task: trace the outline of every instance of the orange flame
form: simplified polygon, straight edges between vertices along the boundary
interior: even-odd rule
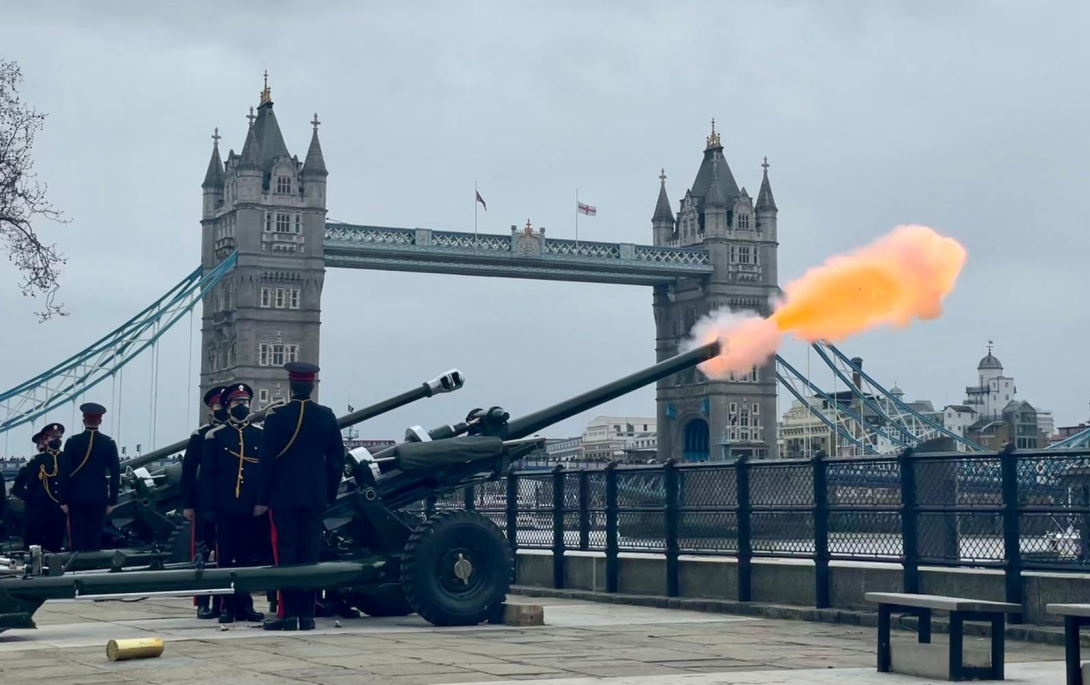
[[[783,333],[792,333],[809,342],[825,340],[834,342],[884,324],[906,327],[915,317],[924,320],[937,318],[942,312],[941,302],[953,289],[967,256],[964,247],[954,239],[942,236],[926,226],[902,226],[867,246],[847,254],[833,257],[786,286],[784,299],[767,320],[750,313],[737,313],[721,310],[704,317],[694,328],[687,349],[718,339],[723,343],[724,352],[698,367],[709,377],[721,379],[763,363],[777,351]]]

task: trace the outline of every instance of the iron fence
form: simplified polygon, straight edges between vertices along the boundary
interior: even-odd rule
[[[667,595],[678,595],[678,558],[682,555],[734,556],[738,565],[738,600],[750,600],[750,563],[757,557],[810,559],[815,565],[817,607],[829,606],[829,563],[837,559],[901,564],[906,592],[918,592],[920,566],[991,568],[1005,571],[1007,601],[1021,603],[1022,570],[1090,571],[1090,450],[1005,450],[988,453],[925,453],[908,450],[897,456],[870,458],[830,458],[819,452],[811,459],[721,463],[609,464],[601,468],[512,469],[504,478],[428,501],[428,510],[456,507],[473,508],[498,523],[515,549],[550,549],[553,553],[554,587],[564,587],[564,551],[604,551],[606,559],[606,591],[617,592],[619,553],[654,553],[666,556]]]

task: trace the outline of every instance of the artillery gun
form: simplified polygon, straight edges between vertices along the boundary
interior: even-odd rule
[[[417,425],[407,430],[406,441],[373,454],[361,448],[351,451],[340,496],[326,511],[323,561],[315,565],[287,567],[207,568],[200,556],[192,563],[174,563],[134,551],[134,568],[126,564],[127,551],[110,556],[111,571],[70,572],[63,565],[76,563],[78,556],[34,557],[20,569],[0,570],[0,630],[33,627],[33,612],[49,599],[103,599],[231,593],[235,590],[268,591],[288,586],[338,590],[363,612],[373,616],[418,614],[436,626],[475,625],[493,617],[507,596],[514,564],[512,549],[499,525],[477,512],[459,509],[442,511],[423,518],[406,516],[405,507],[504,476],[512,464],[544,446],[545,440],[534,435],[542,429],[718,356],[719,342],[712,342],[547,408],[516,419],[499,407],[472,410],[464,421],[426,431]],[[393,398],[374,407],[396,404]]]

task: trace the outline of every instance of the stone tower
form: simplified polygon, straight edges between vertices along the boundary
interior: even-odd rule
[[[321,296],[325,273],[323,246],[325,229],[327,172],[318,136],[319,121],[315,114],[309,148],[303,163],[289,153],[275,115],[267,75],[256,113],[250,107],[249,124],[241,155],[230,150],[224,163],[220,158],[218,128],[203,187],[202,262],[205,274],[233,252],[238,251],[238,263],[203,299],[200,395],[214,385],[238,380],[254,387],[254,410],[288,393],[283,364],[294,359],[318,363]]]
[[[724,155],[720,137],[714,121],[693,186],[685,193],[675,218],[666,189],[664,171],[660,176],[661,185],[652,223],[655,246],[702,247],[708,251],[714,270],[713,275],[697,279],[680,279],[674,284],[655,286],[653,305],[656,323],[656,350],[659,361],[678,353],[679,345],[701,317],[720,308],[755,311],[763,315],[771,313],[772,298],[777,295],[777,210],[768,176],[767,158],[756,205],[744,188],[739,188]],[[694,368],[659,382],[657,390],[658,458],[696,461],[719,460],[744,454],[755,459],[776,457],[777,384],[774,360],[728,381],[711,380]]]

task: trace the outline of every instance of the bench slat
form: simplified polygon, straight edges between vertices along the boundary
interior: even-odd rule
[[[972,612],[1013,614],[1022,612],[1023,608],[1019,605],[1010,603],[942,596],[901,593],[891,593],[876,592],[864,594],[866,601],[873,603],[932,609],[942,611]]]
[[[1046,604],[1046,613],[1061,616],[1090,617],[1090,604],[1085,604],[1074,603],[1070,604]]]

